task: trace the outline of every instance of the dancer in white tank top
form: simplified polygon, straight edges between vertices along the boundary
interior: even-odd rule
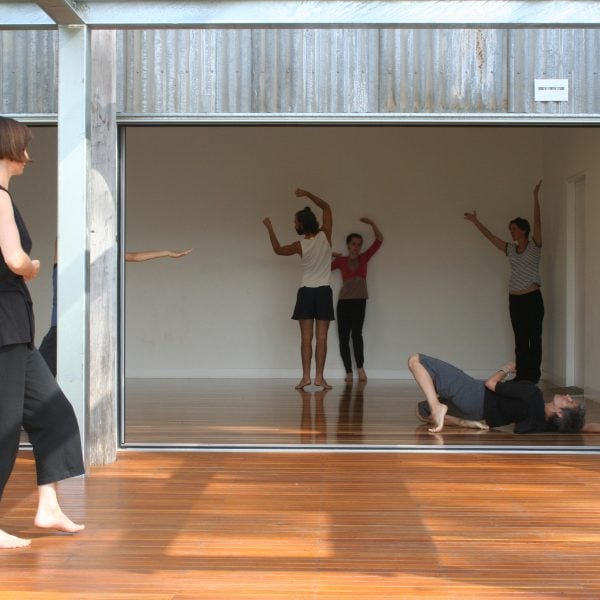
[[[332,291],[330,286],[331,270],[331,255],[332,213],[329,204],[312,193],[298,188],[295,193],[297,197],[307,197],[322,210],[322,227],[320,227],[316,217],[309,206],[295,213],[294,226],[297,234],[304,236],[301,240],[282,246],[279,242],[269,217],[262,221],[268,231],[270,240],[275,253],[282,256],[301,255],[303,274],[292,319],[299,321],[301,337],[302,378],[295,389],[302,389],[311,383],[312,341],[315,336],[315,364],[316,368],[314,384],[325,389],[332,389],[323,376],[327,350],[327,337],[329,325],[334,318]]]

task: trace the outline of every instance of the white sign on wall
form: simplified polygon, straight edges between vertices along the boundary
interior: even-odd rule
[[[562,101],[569,101],[569,83],[568,79],[535,79],[535,102]]]

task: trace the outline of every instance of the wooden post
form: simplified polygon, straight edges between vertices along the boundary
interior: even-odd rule
[[[116,461],[117,439],[116,413],[118,386],[117,368],[118,362],[118,257],[117,144],[116,103],[116,32],[112,30],[93,30],[91,36],[90,163],[88,215],[90,275],[89,362],[89,378],[88,433],[86,447],[86,454],[89,464],[93,465],[110,463]]]

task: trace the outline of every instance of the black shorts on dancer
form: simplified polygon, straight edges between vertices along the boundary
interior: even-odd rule
[[[291,318],[295,320],[310,320],[315,319],[319,320],[334,321],[334,314],[332,290],[330,286],[321,286],[316,288],[304,287],[299,288],[297,295],[297,299],[293,314]]]

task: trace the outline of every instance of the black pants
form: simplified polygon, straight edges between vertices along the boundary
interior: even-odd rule
[[[55,380],[37,349],[30,347],[27,343],[0,347],[0,498],[14,466],[19,446],[21,426],[25,429],[32,445],[36,466],[38,485],[48,484],[85,473],[79,429],[73,409]]]
[[[357,368],[362,368],[364,364],[364,350],[362,332],[366,308],[366,299],[340,299],[337,304],[337,321],[340,353],[347,374],[352,372],[352,363],[350,351],[350,335],[352,338],[352,344]]]
[[[516,378],[529,380],[537,383],[541,375],[542,345],[542,325],[544,314],[544,304],[540,289],[530,293],[521,295],[509,295],[509,305],[511,321],[515,340],[515,353],[517,369]]]
[[[52,374],[56,377],[57,371],[57,327],[52,325],[39,346],[39,351],[49,368]]]

